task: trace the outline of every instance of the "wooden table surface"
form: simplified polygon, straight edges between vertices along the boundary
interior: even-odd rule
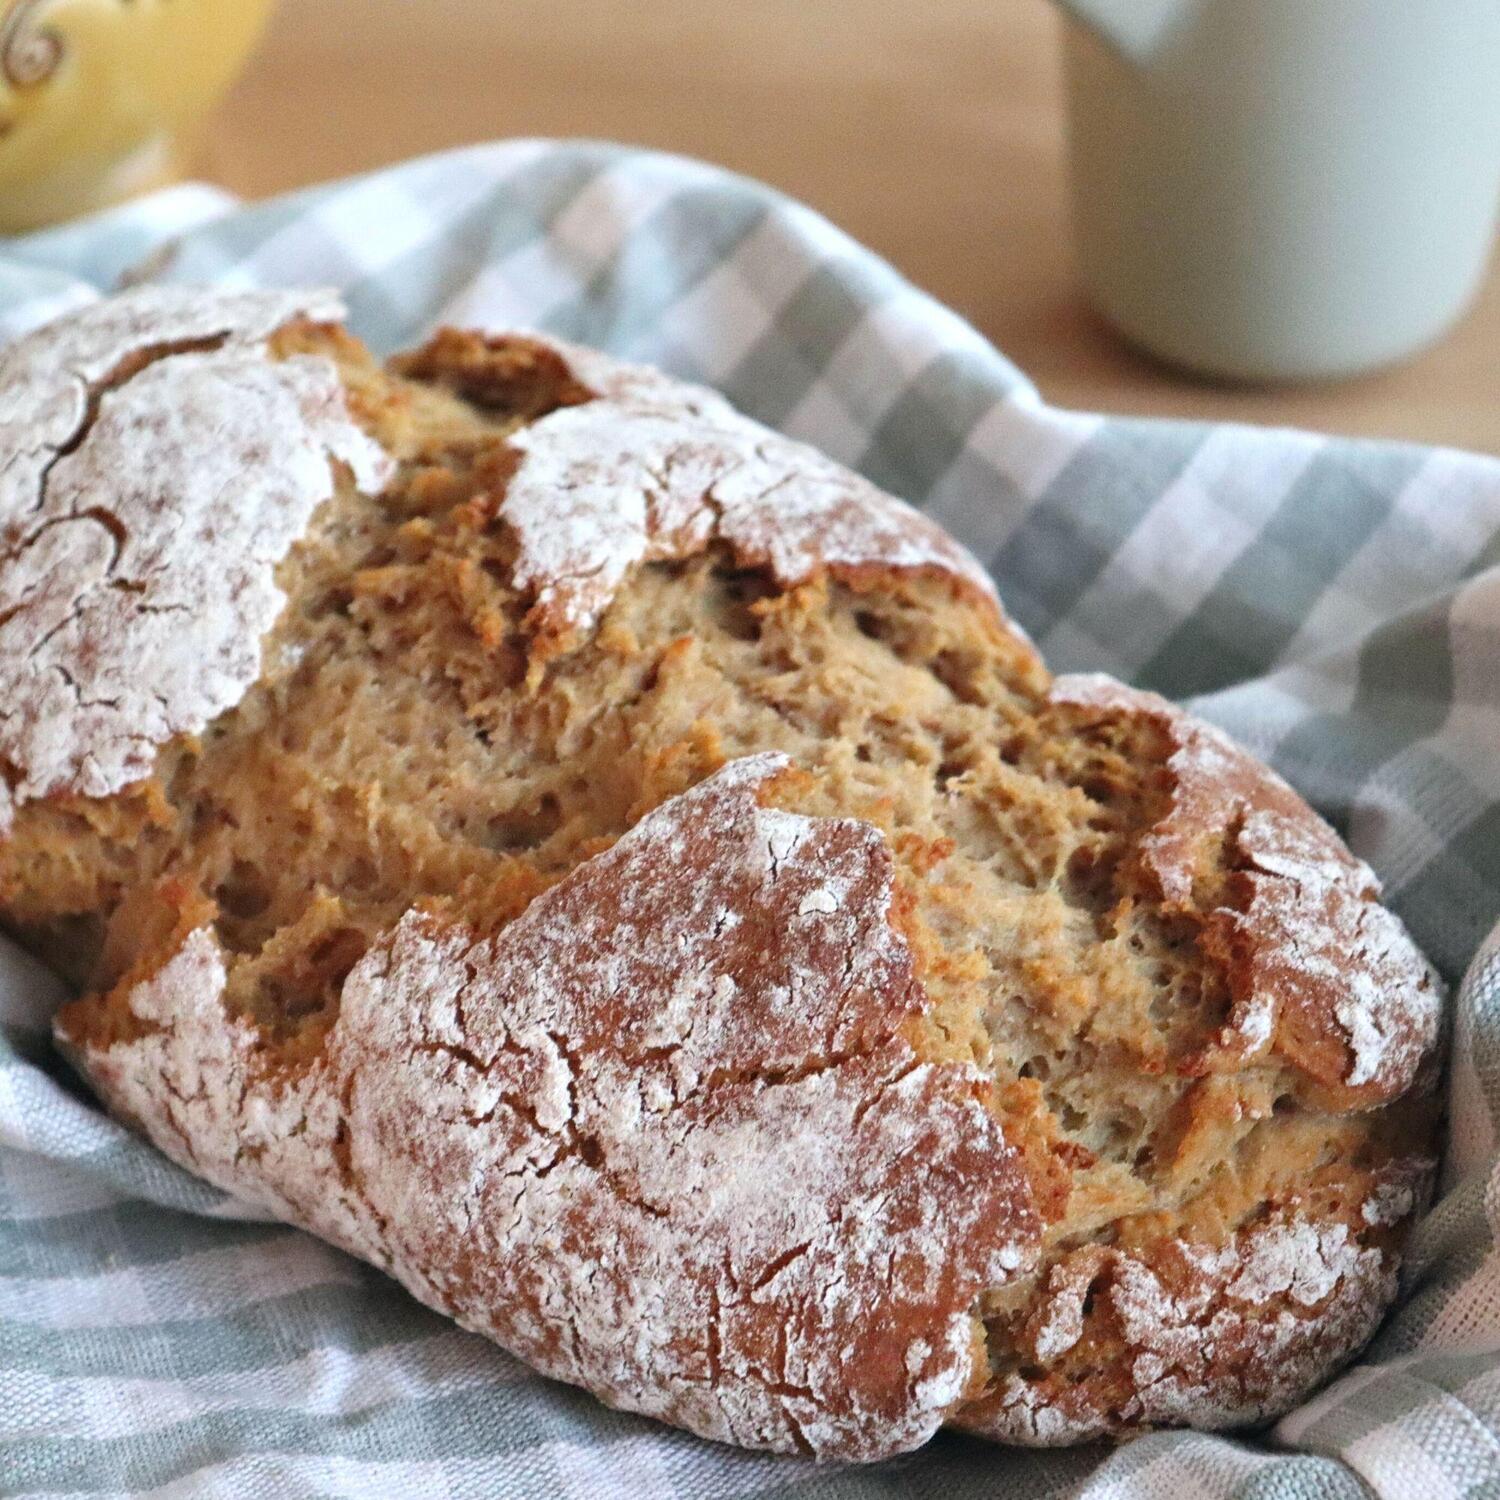
[[[1284,423],[1332,431],[1444,442],[1500,453],[1500,267],[1494,268],[1471,314],[1438,346],[1398,369],[1356,381],[1312,387],[1246,390],[1199,383],[1124,348],[1090,311],[1079,290],[1067,226],[1062,106],[1054,17],[1043,0],[635,0],[290,0],[284,0],[260,53],[207,132],[197,170],[253,197],[459,143],[517,135],[580,135],[645,143],[707,158],[772,183],[814,205],[974,322],[1059,404],[1092,409]]]

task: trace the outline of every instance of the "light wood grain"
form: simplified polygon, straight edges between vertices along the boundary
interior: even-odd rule
[[[209,130],[199,170],[252,197],[464,142],[518,135],[577,135],[634,141],[705,157],[772,183],[814,205],[973,321],[1059,404],[1093,409],[1291,424],[1339,432],[1411,438],[1500,452],[1500,275],[1493,271],[1469,317],[1439,346],[1393,372],[1339,385],[1269,390],[1229,389],[1193,381],[1128,350],[1092,315],[1078,288],[1067,226],[1063,122],[1054,17],[1043,0],[637,0],[285,0],[262,51]]]

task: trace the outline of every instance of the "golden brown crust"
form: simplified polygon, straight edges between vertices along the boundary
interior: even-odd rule
[[[1175,1423],[1207,1428],[1249,1425],[1295,1404],[1367,1341],[1395,1290],[1399,1227],[1425,1199],[1435,1166],[1428,1153],[1435,1108],[1429,1066],[1440,1020],[1442,985],[1394,916],[1378,904],[1375,877],[1284,782],[1216,730],[1158,697],[1102,677],[1064,677],[1055,681],[1048,700],[1083,735],[1119,739],[1148,756],[1146,814],[1116,877],[1115,923],[1130,923],[1147,902],[1191,931],[1195,948],[1225,985],[1225,1018],[1171,1064],[1185,1085],[1136,1162],[1152,1177],[1153,1197],[1078,1244],[1077,1166],[1052,1211],[1051,1248],[1034,1294],[1019,1304],[1002,1298],[990,1328],[991,1383],[957,1418],[966,1428],[1006,1441],[1049,1446]],[[1368,1135],[1358,1117],[1404,1096],[1400,1114]]]
[[[876,831],[851,820],[811,820],[757,805],[756,789],[780,767],[775,756],[733,764],[661,809],[535,902],[494,940],[415,913],[378,939],[344,983],[341,1015],[311,1067],[268,1076],[255,1034],[223,1013],[223,962],[206,930],[196,930],[158,974],[128,986],[132,1034],[95,1041],[84,1010],[65,1015],[61,1033],[110,1103],[186,1166],[386,1268],[426,1303],[495,1338],[544,1372],[713,1438],[845,1459],[877,1458],[925,1442],[974,1381],[974,1299],[1024,1266],[1037,1235],[1019,1168],[986,1104],[989,1083],[975,1067],[924,1062],[904,1031],[926,1009],[905,944],[890,922],[892,861]]]
[[[512,577],[534,600],[527,623],[548,651],[565,647],[596,622],[624,580],[643,562],[690,559],[720,541],[743,567],[764,569],[784,588],[825,574],[868,587],[902,573],[924,573],[970,595],[977,607],[999,616],[991,580],[970,556],[929,519],[818,453],[745,419],[715,393],[572,346],[446,330],[397,368],[439,379],[471,400],[517,404],[519,387],[546,392],[545,409],[522,399],[531,421],[510,439],[515,468],[506,476],[498,511],[517,541]]]
[[[42,329],[0,354],[0,440],[8,441],[0,498],[0,834],[23,802],[66,794],[103,798],[146,776],[161,745],[201,728],[237,700],[259,674],[259,640],[284,603],[273,570],[335,487],[334,463],[347,464],[372,488],[390,476],[388,458],[348,417],[337,370],[326,358],[272,359],[265,342],[278,328],[305,316],[338,317],[343,307],[328,294],[251,293],[208,298],[178,289],[143,287]]]
[[[1380,885],[1371,871],[1286,783],[1215,729],[1158,697],[1098,676],[1059,679],[1052,699],[1092,714],[1153,720],[1169,738],[1163,770],[1170,787],[1167,812],[1140,841],[1139,858],[1166,910],[1194,914],[1205,924],[1200,943],[1226,969],[1232,1002],[1225,1031],[1200,1062],[1204,1069],[1235,1065],[1268,1049],[1295,1066],[1306,1092],[1333,1109],[1369,1108],[1405,1094],[1437,1041],[1443,986],[1396,917],[1379,903]]]
[[[1394,1263],[1377,1248],[1362,1245],[1344,1222],[1311,1220],[1293,1210],[1250,1227],[1216,1250],[1173,1238],[1129,1249],[1090,1244],[1052,1264],[1026,1324],[1020,1349],[1033,1364],[1002,1374],[983,1397],[963,1410],[957,1424],[988,1437],[1029,1446],[1059,1446],[1151,1426],[1183,1425],[1206,1429],[1252,1425],[1295,1404],[1368,1340],[1395,1291]]]

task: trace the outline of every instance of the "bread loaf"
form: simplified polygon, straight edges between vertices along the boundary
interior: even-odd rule
[[[1011,1442],[1055,1444],[1171,1423],[1232,1427],[1287,1408],[1361,1347],[1393,1295],[1403,1237],[1431,1179],[1440,986],[1362,865],[1286,784],[1204,723],[1106,678],[1052,678],[975,563],[933,523],[807,448],[757,427],[711,392],[546,339],[447,330],[384,369],[339,328],[332,296],[142,288],[54,323],[0,354],[0,918],[83,990],[57,1019],[57,1039],[110,1108],[193,1173],[384,1268],[421,1300],[606,1401],[742,1445],[863,1461],[914,1448],[946,1422]]]

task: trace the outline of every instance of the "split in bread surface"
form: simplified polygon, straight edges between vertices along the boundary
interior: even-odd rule
[[[1244,1426],[1291,1406],[1363,1346],[1393,1296],[1403,1238],[1431,1183],[1441,987],[1361,863],[1286,784],[1206,723],[1105,677],[1052,677],[975,562],[933,523],[822,456],[744,419],[714,393],[547,338],[447,330],[383,368],[340,328],[334,296],[144,287],[61,320],[0,355],[0,919],[85,991],[58,1016],[57,1038],[107,1104],[193,1173],[386,1269],[421,1300],[606,1401],[742,1445],[861,1461],[915,1448],[945,1422],[1012,1443],[1059,1444],[1168,1424]]]

